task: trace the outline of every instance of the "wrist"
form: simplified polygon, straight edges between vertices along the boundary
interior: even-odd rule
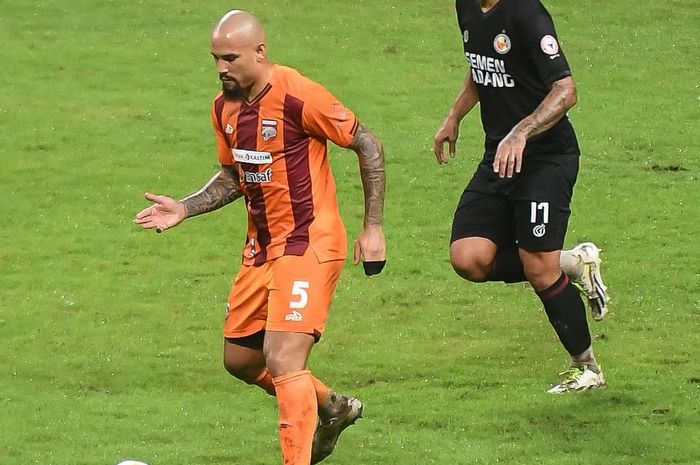
[[[454,110],[451,110],[447,117],[445,119],[444,124],[446,125],[450,124],[457,125],[461,122],[461,119],[465,116],[457,114]]]
[[[177,202],[181,205],[182,217],[183,220],[188,218],[190,216],[189,209],[186,202],[186,199],[184,199]]]

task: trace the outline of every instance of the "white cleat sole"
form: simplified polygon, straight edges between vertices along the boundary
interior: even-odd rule
[[[592,317],[596,321],[600,321],[604,319],[608,312],[608,305],[610,298],[606,286],[603,281],[600,270],[601,266],[600,250],[593,242],[585,242],[576,246],[572,251],[575,255],[579,257],[583,265],[583,272],[578,284],[586,295]]]

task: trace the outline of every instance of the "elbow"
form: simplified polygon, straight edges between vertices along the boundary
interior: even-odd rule
[[[553,84],[551,92],[555,97],[559,104],[563,106],[565,111],[566,111],[576,105],[578,99],[577,96],[577,92],[575,84],[571,77],[567,77],[557,81]]]
[[[568,78],[565,82],[566,85],[564,91],[564,100],[567,110],[575,106],[578,100],[577,94],[577,90],[575,84],[572,79]]]
[[[573,107],[577,104],[578,100],[577,92],[575,87],[572,86],[569,93],[568,93],[566,101],[567,105],[568,110],[569,109]]]

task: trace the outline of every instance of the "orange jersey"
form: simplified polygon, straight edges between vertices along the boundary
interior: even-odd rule
[[[238,169],[241,188],[245,194],[248,217],[247,241],[243,251],[243,263],[247,265],[259,265],[283,255],[303,255],[310,246],[321,262],[346,258],[347,241],[345,230],[338,209],[335,184],[328,159],[327,139],[344,148],[351,143],[358,124],[355,115],[321,85],[284,66],[274,65],[273,77],[263,91],[252,102],[226,99],[222,93],[218,95],[212,106],[212,120],[216,135],[219,162],[224,165],[235,165]]]

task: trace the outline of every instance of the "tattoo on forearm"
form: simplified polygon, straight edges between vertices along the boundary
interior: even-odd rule
[[[382,144],[376,136],[370,131],[360,124],[357,129],[356,133],[350,146],[357,154],[359,162],[365,201],[365,225],[382,225],[383,221],[383,211],[385,187],[385,178],[384,155]]]
[[[523,121],[525,123],[521,129],[530,137],[539,134],[547,130],[556,124],[566,113],[576,101],[576,91],[572,81],[565,79],[554,83],[550,92],[529,118]]]
[[[221,171],[212,177],[209,182],[198,191],[181,200],[187,211],[187,216],[191,217],[212,211],[222,207],[230,203],[243,196],[243,193],[238,182],[235,168],[224,166]]]

